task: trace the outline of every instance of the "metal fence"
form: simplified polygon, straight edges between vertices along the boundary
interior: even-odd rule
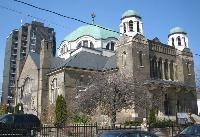
[[[100,127],[95,123],[96,124],[92,124],[74,125],[68,125],[58,126],[44,125],[38,129],[39,128],[31,128],[31,129],[27,127],[19,128],[18,127],[12,128],[11,127],[5,128],[4,126],[4,128],[0,126],[0,136],[26,136],[45,137],[94,137],[99,133],[110,130],[141,130],[141,128],[140,127],[130,126],[121,126],[121,125],[113,127]],[[170,127],[160,128],[150,127],[149,130],[152,133],[156,134],[160,137],[172,137],[182,130],[182,127],[178,126],[172,126]],[[21,132],[16,132],[16,131],[20,131]]]

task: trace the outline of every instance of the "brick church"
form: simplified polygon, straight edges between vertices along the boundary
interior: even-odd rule
[[[91,79],[90,75],[94,73],[101,73],[115,69],[119,71],[115,72],[120,74],[121,70],[130,72],[134,76],[138,78],[137,80],[142,81],[148,80],[150,84],[148,88],[150,93],[157,92],[162,92],[162,101],[159,106],[159,117],[171,116],[175,116],[177,112],[187,112],[196,113],[197,109],[195,85],[195,78],[193,56],[188,44],[187,32],[183,29],[179,27],[172,28],[169,33],[168,38],[168,43],[164,45],[156,36],[152,41],[145,37],[143,27],[142,17],[136,12],[132,10],[128,10],[121,15],[120,34],[94,25],[87,25],[81,26],[66,36],[61,43],[58,52],[57,56],[53,56],[54,44],[51,40],[42,40],[39,54],[30,50],[18,79],[18,87],[15,92],[15,104],[19,103],[23,103],[24,111],[26,113],[32,113],[40,116],[50,108],[47,107],[55,103],[56,97],[61,94],[67,98],[70,96],[69,92],[74,91],[77,87],[77,82],[86,77]],[[136,110],[120,112],[130,118],[144,117],[144,115]]]

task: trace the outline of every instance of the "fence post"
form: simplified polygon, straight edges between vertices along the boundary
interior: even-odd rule
[[[95,125],[96,129],[96,136],[98,133],[98,125],[96,121]]]
[[[57,137],[59,137],[59,129],[58,125],[56,129],[57,131]]]

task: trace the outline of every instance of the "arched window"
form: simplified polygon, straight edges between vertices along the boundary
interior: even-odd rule
[[[161,79],[162,79],[162,58],[159,58],[158,65],[158,78]]]
[[[180,37],[177,37],[178,45],[179,46],[181,46],[181,41]]]
[[[80,48],[82,46],[82,42],[83,41],[79,42],[77,48]]]
[[[126,25],[127,24],[123,23],[124,33],[126,33]]]
[[[143,58],[142,51],[139,51],[139,60],[140,66],[143,66]]]
[[[129,31],[133,32],[133,21],[131,19],[129,22]]]
[[[191,75],[191,65],[188,61],[187,66],[188,75]]]
[[[32,85],[31,80],[28,76],[28,78],[26,78],[23,86],[23,101],[24,105],[27,105],[27,107],[31,107],[31,100],[30,102],[31,98],[31,93]]]
[[[88,47],[88,40],[84,40],[83,42],[83,46],[86,47]]]
[[[168,60],[166,59],[164,63],[164,69],[165,79],[168,80],[169,79],[168,74]]]
[[[126,66],[126,53],[125,50],[122,54],[122,66]]]
[[[174,46],[174,38],[172,38],[172,46]]]
[[[157,59],[155,55],[152,60],[152,66],[150,67],[152,67],[151,71],[152,69],[152,74],[153,78],[157,78],[158,74],[157,73]]]
[[[174,65],[172,60],[170,63],[170,78],[173,82],[174,80]]]
[[[139,21],[137,21],[137,32],[140,32],[140,28]]]
[[[65,50],[63,46],[61,48],[61,54],[64,54],[64,50]]]
[[[57,80],[58,79],[54,78],[51,84],[51,103],[55,103],[58,95],[58,85]]]
[[[94,48],[94,45],[91,41],[90,44],[90,48]]]
[[[186,47],[187,45],[186,44],[185,37],[183,37],[184,46]]]
[[[106,46],[106,49],[109,50],[110,44],[109,42]]]
[[[114,51],[114,48],[115,44],[112,40],[111,42],[111,50]]]

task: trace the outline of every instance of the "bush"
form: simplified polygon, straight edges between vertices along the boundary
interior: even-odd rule
[[[59,126],[65,124],[65,123],[67,119],[67,107],[65,99],[62,95],[58,95],[56,102],[55,115],[55,125]]]
[[[123,124],[126,126],[140,126],[142,122],[143,121],[127,121]]]
[[[153,123],[151,123],[151,127],[159,128],[172,127],[174,122],[170,120],[167,120],[163,119],[165,120],[160,120]]]
[[[7,112],[7,106],[5,105],[0,105],[0,116],[6,114]]]
[[[73,122],[77,124],[84,124],[88,123],[90,119],[89,118],[87,115],[83,114],[78,114],[80,115],[75,115],[74,119],[73,117]]]

